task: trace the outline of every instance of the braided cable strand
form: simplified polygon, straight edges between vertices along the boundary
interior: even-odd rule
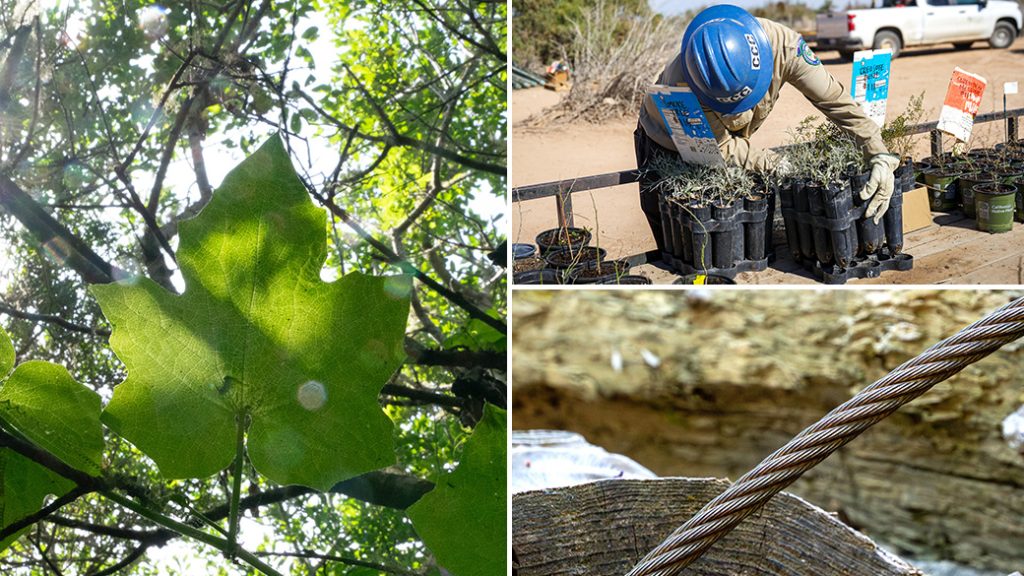
[[[697,514],[676,530],[634,567],[626,576],[675,576],[749,515],[755,512],[771,498],[832,453],[908,402],[1008,343],[1024,337],[1024,298],[1019,298],[899,366],[887,375],[872,384],[804,430],[707,504]]]

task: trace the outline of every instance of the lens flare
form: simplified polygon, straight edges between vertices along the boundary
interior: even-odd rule
[[[326,403],[327,397],[327,392],[325,387],[322,383],[315,381],[307,381],[298,388],[297,395],[297,399],[300,405],[305,409],[311,411],[319,410]]]
[[[138,13],[139,21],[139,26],[143,31],[148,40],[152,41],[160,39],[167,33],[169,25],[167,16],[169,11],[162,6],[156,5],[143,7]]]

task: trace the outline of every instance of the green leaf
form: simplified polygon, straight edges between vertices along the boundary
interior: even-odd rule
[[[61,477],[42,466],[9,449],[0,449],[0,528],[5,527],[34,513],[41,508],[44,498],[51,494],[58,496],[66,494],[74,487],[74,483]],[[0,551],[4,550],[30,527],[26,528],[0,541]]]
[[[466,444],[458,468],[438,481],[435,488],[407,510],[407,514],[424,543],[433,553],[440,564],[456,576],[484,576],[504,573],[506,565],[506,412],[487,403],[481,421]]]
[[[113,330],[109,343],[127,368],[128,378],[116,388],[103,417],[105,423],[155,460],[163,473],[170,478],[206,477],[228,466],[234,457],[236,421],[251,420],[247,441],[248,453],[257,470],[279,484],[302,484],[323,490],[340,481],[393,463],[392,424],[376,401],[381,387],[401,364],[411,285],[407,276],[374,277],[352,272],[334,283],[323,283],[318,276],[326,255],[326,217],[324,211],[313,206],[280,140],[276,135],[229,174],[200,215],[181,224],[178,262],[188,290],[178,297],[145,278],[92,288]]]
[[[43,362],[34,361],[20,364],[0,386],[0,417],[5,427],[53,454],[69,465],[90,474],[99,474],[103,445],[103,435],[100,420],[100,398],[96,393],[76,382],[63,367]],[[74,488],[74,483],[9,449],[0,449],[0,527],[5,527],[37,511],[48,494],[62,495]],[[14,363],[13,349],[8,335],[0,328],[0,381]],[[1,551],[17,538],[16,534],[0,542]]]
[[[100,420],[101,402],[98,394],[75,381],[63,366],[38,361],[29,361],[18,366],[0,389],[0,419],[14,427],[28,440],[56,456],[70,466],[92,475],[99,475],[104,441]]]
[[[0,378],[4,377],[10,372],[14,365],[15,361],[15,351],[12,343],[6,332],[0,329]]]
[[[468,321],[463,329],[450,335],[444,342],[444,348],[448,349],[463,348],[475,351],[481,351],[504,352],[507,347],[507,336],[480,320],[475,318]]]

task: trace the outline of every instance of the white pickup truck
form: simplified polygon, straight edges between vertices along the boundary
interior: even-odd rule
[[[904,47],[948,43],[952,43],[957,49],[967,49],[976,41],[986,40],[994,48],[1008,48],[1024,27],[1020,5],[1016,1],[990,0],[885,0],[883,8],[831,12],[817,16],[817,51],[838,50],[842,58],[850,60],[856,50],[890,48],[895,58]]]

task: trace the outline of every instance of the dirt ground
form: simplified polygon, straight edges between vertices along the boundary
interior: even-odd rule
[[[512,187],[636,168],[632,133],[636,125],[635,116],[597,124],[577,123],[534,128],[524,126],[524,120],[557,103],[562,95],[540,88],[513,91],[511,98],[512,137],[510,154]],[[1002,110],[1002,82],[1024,80],[1024,37],[1007,50],[992,50],[980,42],[971,50],[961,52],[945,46],[907,51],[893,62],[888,109],[892,117],[904,109],[910,97],[923,92],[927,120],[937,119],[952,70],[957,66],[983,76],[989,81],[980,112]],[[656,248],[638,203],[636,184],[579,193],[574,196],[574,212],[577,224],[600,232],[600,245],[613,257],[625,257]],[[771,115],[751,141],[755,146],[770,147],[787,143],[787,130],[808,115],[820,115],[795,88],[785,86]],[[557,226],[554,198],[512,204],[512,241],[531,243],[538,232]],[[885,273],[877,282],[955,282],[1016,283],[1019,277],[1018,262],[1006,263],[1006,277],[981,278],[972,270],[954,270],[947,274],[929,274]],[[763,273],[741,275],[740,282],[813,282],[810,278],[792,272],[771,270]],[[1001,140],[1004,129],[1001,122],[975,126],[972,145],[990,145]],[[830,73],[847,85],[853,65],[839,62],[836,52],[821,52],[820,57]],[[965,235],[961,227],[956,230],[963,242],[984,244],[988,235],[973,230]],[[643,272],[659,283],[671,281],[672,275],[645,265]],[[1007,108],[1024,107],[1024,94],[1008,95]],[[919,137],[919,157],[928,152],[927,134]],[[1019,244],[1022,226],[1017,225],[1010,245]],[[944,234],[933,230],[929,232],[940,237],[936,251],[943,252]],[[909,235],[908,246],[914,244],[914,236]]]

